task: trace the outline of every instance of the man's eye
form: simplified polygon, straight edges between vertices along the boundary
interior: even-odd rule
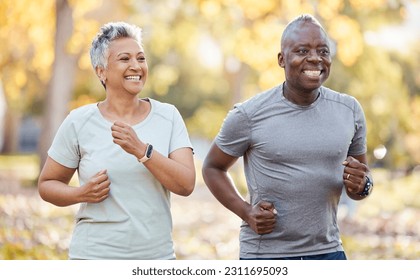
[[[304,49],[299,49],[298,52],[300,54],[304,54],[308,53],[308,50]]]

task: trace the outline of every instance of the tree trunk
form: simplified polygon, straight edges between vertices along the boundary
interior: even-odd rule
[[[53,138],[63,120],[68,113],[68,105],[73,93],[75,75],[77,67],[77,56],[67,52],[67,45],[73,33],[73,25],[72,10],[67,0],[56,0],[56,19],[55,50],[55,58],[52,69],[52,74],[47,93],[45,106],[45,110],[42,123],[42,132],[38,150],[40,158],[40,163],[42,167],[47,157],[47,152],[51,144]]]
[[[7,108],[5,113],[4,120],[3,125],[4,123],[3,132],[4,136],[3,137],[3,141],[1,147],[1,154],[10,154],[17,153],[19,149],[19,130],[22,116],[21,112],[17,110],[15,111],[10,110],[10,108]]]

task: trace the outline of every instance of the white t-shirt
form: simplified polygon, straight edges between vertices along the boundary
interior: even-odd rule
[[[134,156],[126,152],[118,145],[114,143],[111,133],[112,123],[104,118],[99,111],[97,104],[90,104],[71,111],[60,127],[48,152],[49,157],[66,167],[78,169],[80,185],[85,184],[88,179],[101,170],[106,169],[111,183],[109,197],[100,203],[81,203],[76,218],[76,223],[69,250],[69,258],[75,259],[175,259],[172,237],[172,220],[170,210],[170,194]],[[152,99],[147,99],[151,104],[151,110],[148,116],[141,122],[132,127],[143,142],[153,144],[154,150],[166,156],[177,149],[185,147],[192,147],[185,124],[179,112],[173,105],[162,103]]]

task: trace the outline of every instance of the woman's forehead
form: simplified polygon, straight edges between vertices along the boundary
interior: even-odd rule
[[[143,48],[140,43],[136,40],[132,38],[121,38],[111,41],[109,48],[110,52],[114,53],[127,52],[144,52]]]

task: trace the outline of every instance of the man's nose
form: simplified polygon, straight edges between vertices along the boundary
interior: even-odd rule
[[[320,54],[316,51],[318,50],[313,50],[309,51],[307,59],[309,61],[316,62],[320,62],[322,60]]]

